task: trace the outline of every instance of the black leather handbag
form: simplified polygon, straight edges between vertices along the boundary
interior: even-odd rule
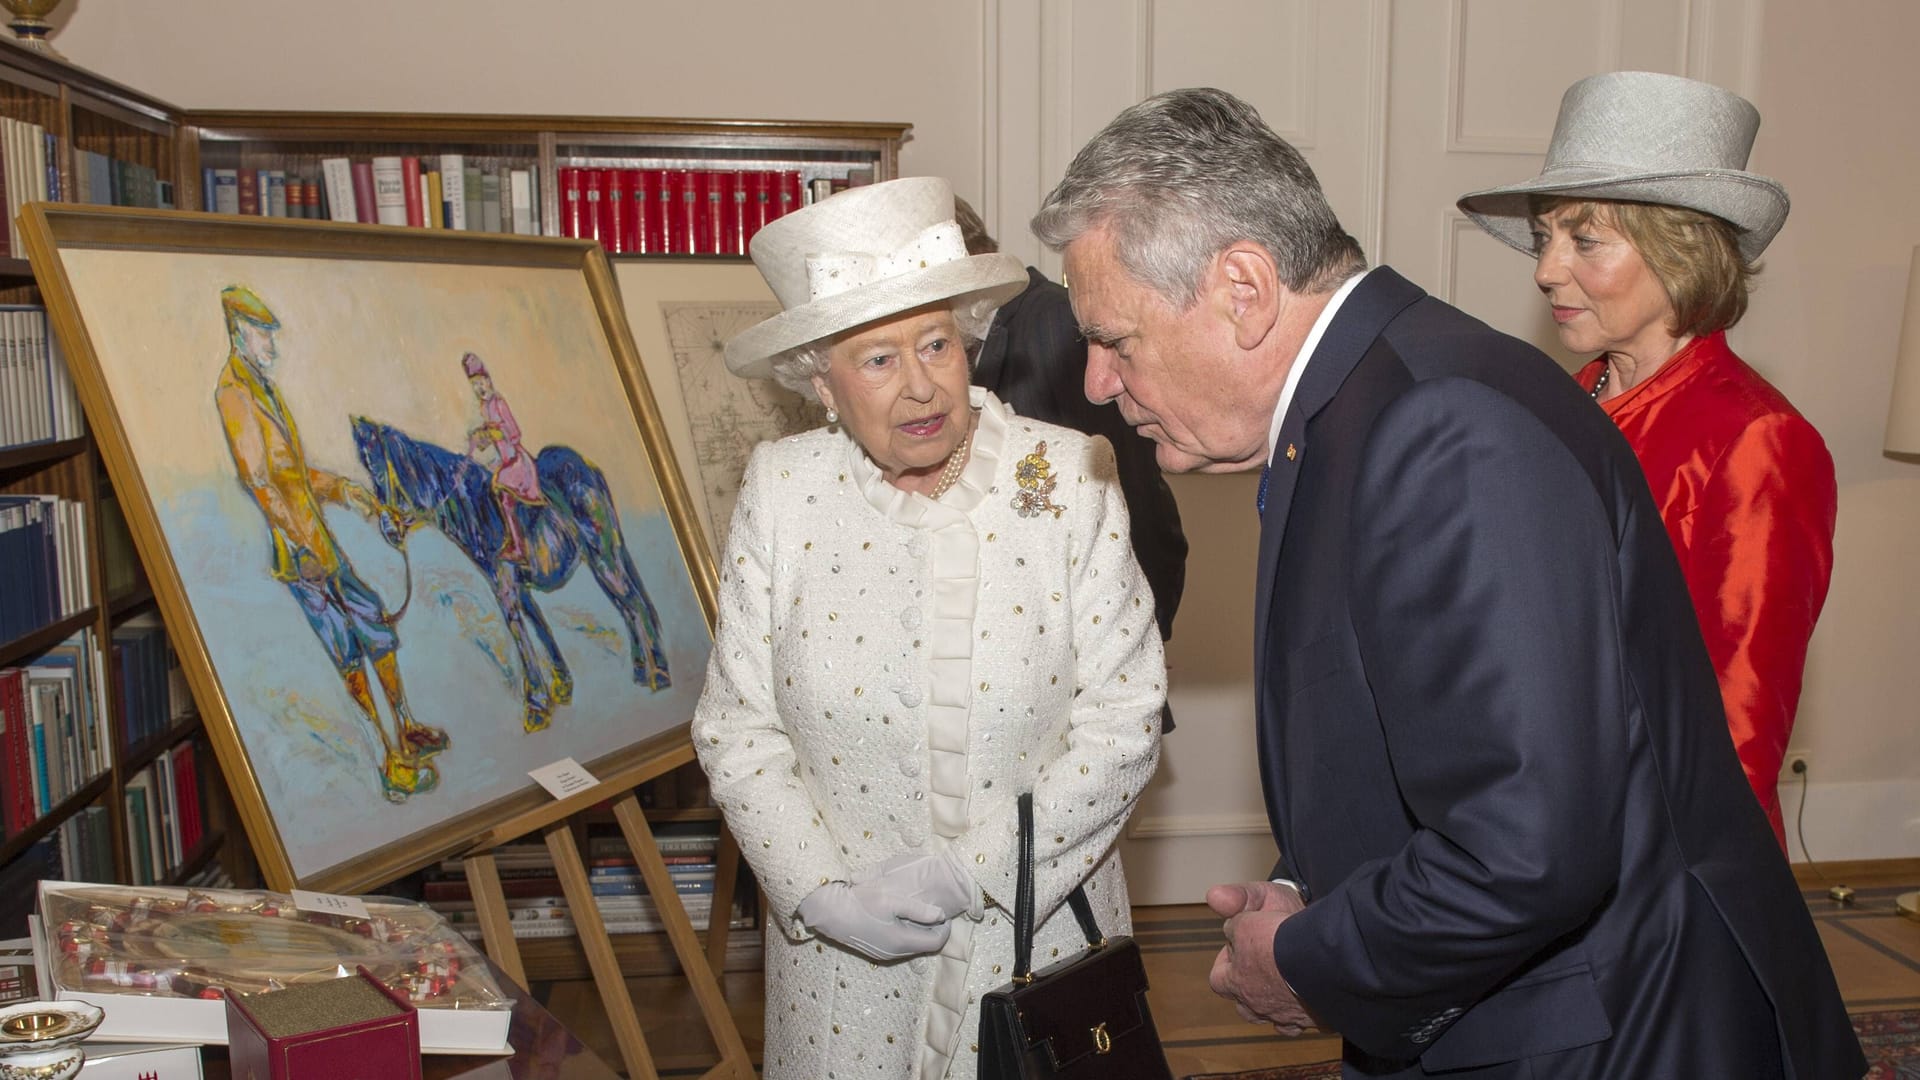
[[[1083,887],[1076,887],[1067,901],[1087,939],[1087,950],[1034,972],[1031,963],[1034,922],[1032,795],[1019,796],[1019,864],[1014,912],[1015,946],[1013,981],[982,998],[978,1075],[981,1080],[1039,1080],[1043,1078],[1099,1078],[1103,1080],[1173,1080],[1146,1000],[1148,984],[1140,950],[1131,937],[1102,937]]]

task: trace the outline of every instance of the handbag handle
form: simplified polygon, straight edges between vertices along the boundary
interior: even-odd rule
[[[1017,804],[1018,824],[1018,861],[1015,903],[1013,912],[1015,941],[1013,982],[1022,986],[1033,981],[1031,958],[1035,918],[1033,797],[1031,791],[1020,794]],[[1091,950],[1106,945],[1106,939],[1099,929],[1082,883],[1067,896],[1067,902],[1074,914]]]

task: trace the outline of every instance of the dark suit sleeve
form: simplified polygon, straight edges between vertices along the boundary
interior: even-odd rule
[[[1094,435],[1104,435],[1113,447],[1131,522],[1134,552],[1154,595],[1157,622],[1163,639],[1170,637],[1183,589],[1187,547],[1175,499],[1158,465],[1153,442],[1137,434],[1112,404],[1096,405],[1085,398],[1086,348],[1065,290],[1043,280],[1028,289],[1007,328],[1009,337],[1003,382],[1014,396],[1002,395],[1024,414]]]
[[[1276,963],[1306,1004],[1363,1051],[1391,1060],[1409,1060],[1508,975],[1587,919],[1614,888],[1619,869],[1628,747],[1613,530],[1595,486],[1564,443],[1512,400],[1475,381],[1439,378],[1418,384],[1381,413],[1366,448],[1353,508],[1349,598],[1365,680],[1372,688],[1399,795],[1415,831],[1396,855],[1364,866],[1282,926],[1273,941]]]

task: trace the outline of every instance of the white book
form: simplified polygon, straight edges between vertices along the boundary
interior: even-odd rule
[[[173,1045],[149,1043],[131,1043],[119,1044],[90,1041],[86,1044],[86,1058],[78,1075],[85,1080],[203,1080],[201,1051],[198,1045]]]
[[[18,346],[15,311],[0,312],[0,407],[0,445],[12,445],[29,441],[25,431],[25,381],[22,369],[22,351]]]
[[[48,197],[44,128],[36,124],[28,123],[23,126],[27,129],[28,147],[30,162],[31,199],[35,201],[46,201]]]
[[[516,235],[531,235],[535,232],[532,215],[531,170],[510,170],[511,230]]]
[[[214,196],[214,209],[216,213],[239,214],[238,170],[217,168],[213,170]]]
[[[287,191],[287,178],[284,170],[270,170],[261,172],[260,178],[262,189],[262,215],[284,218],[288,216]]]
[[[53,358],[56,370],[62,373],[63,382],[66,399],[67,429],[63,438],[78,438],[86,432],[84,411],[79,399],[76,385],[57,336],[48,323],[48,345]],[[39,317],[46,322],[44,310]]]
[[[443,154],[439,157],[443,199],[445,206],[445,226],[450,229],[467,230],[470,226],[467,220],[464,175],[464,154]]]
[[[49,440],[53,438],[53,378],[51,368],[51,358],[45,347],[45,323],[36,311],[23,311],[18,314],[25,335],[28,365],[33,381],[33,390],[29,404],[36,439]]]
[[[407,222],[404,174],[400,156],[378,156],[371,161],[374,187],[376,219],[379,224],[406,226]]]
[[[22,123],[9,117],[0,117],[0,166],[4,167],[6,211],[5,227],[10,241],[10,249],[16,257],[24,257],[23,249],[14,225],[21,201],[21,171],[25,166],[18,158],[18,145],[17,130]]]
[[[342,157],[321,159],[329,219],[338,222],[353,222],[358,220],[352,176],[350,159]]]

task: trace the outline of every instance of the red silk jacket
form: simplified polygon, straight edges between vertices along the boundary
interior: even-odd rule
[[[1728,348],[1723,331],[1692,341],[1644,382],[1602,404],[1638,456],[1681,565],[1720,687],[1738,759],[1784,850],[1785,838],[1777,784],[1801,689],[1808,642],[1828,591],[1837,505],[1834,465],[1822,437],[1781,394]],[[1591,390],[1603,364],[1597,359],[1575,375],[1581,386]]]

